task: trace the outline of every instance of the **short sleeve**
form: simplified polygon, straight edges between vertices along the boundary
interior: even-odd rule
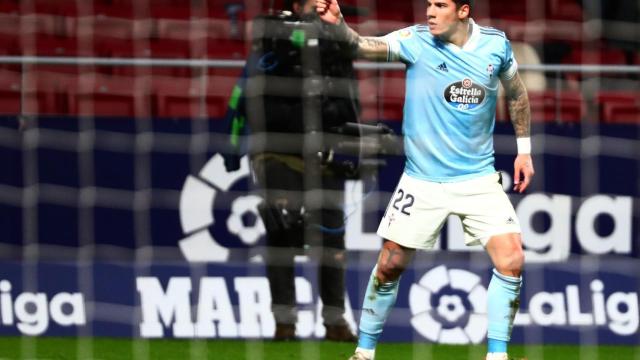
[[[395,31],[384,36],[384,40],[386,40],[389,47],[389,52],[388,61],[394,61],[399,60],[406,63],[415,63],[418,59],[422,50],[418,40],[419,40],[415,26],[412,26]]]
[[[500,78],[504,80],[509,80],[513,78],[517,72],[518,66],[517,62],[514,56],[512,48],[509,40],[505,39],[505,47],[503,63],[500,73]]]

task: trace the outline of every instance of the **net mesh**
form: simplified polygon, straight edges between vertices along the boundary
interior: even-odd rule
[[[0,158],[5,170],[0,173],[0,221],[3,231],[0,252],[11,290],[0,287],[2,294],[48,293],[48,307],[59,292],[82,293],[85,316],[45,314],[52,325],[24,331],[17,324],[30,322],[16,307],[13,322],[2,307],[2,334],[78,336],[77,358],[100,358],[91,339],[95,336],[141,336],[145,298],[136,279],[155,277],[166,292],[171,277],[191,278],[193,300],[204,292],[199,286],[206,276],[226,276],[233,314],[239,318],[249,305],[243,305],[234,277],[263,278],[260,229],[256,225],[257,212],[241,208],[252,205],[247,162],[236,175],[226,172],[218,155],[230,139],[222,120],[250,46],[252,19],[283,4],[254,1],[77,1],[6,1],[0,7]],[[595,299],[604,291],[608,302],[612,293],[637,294],[640,279],[626,270],[637,267],[640,176],[640,71],[638,5],[631,1],[605,6],[599,1],[546,1],[478,1],[471,14],[478,23],[504,29],[511,41],[531,100],[537,176],[530,195],[510,195],[520,211],[535,213],[536,206],[550,206],[546,216],[530,217],[531,241],[524,243],[533,267],[527,299],[555,284],[551,279],[567,263],[570,284],[578,284],[582,295]],[[368,275],[381,240],[373,234],[402,168],[402,157],[393,155],[374,181],[359,180],[346,184],[348,223],[358,229],[347,233],[350,326],[355,326]],[[385,122],[399,133],[404,95],[404,66],[357,63],[362,122]],[[363,35],[378,36],[425,20],[425,2],[415,1],[399,6],[394,2],[355,0],[341,3],[349,24]],[[434,252],[420,254],[405,281],[417,283],[442,258],[450,269],[457,267],[480,273],[488,268],[484,253],[460,248],[461,231],[451,219]],[[623,324],[639,322],[631,301],[626,311],[605,309],[604,322],[598,324],[594,299],[591,326],[581,327],[570,319],[554,325],[574,329],[567,342],[592,344],[618,342],[638,345]],[[499,101],[495,136],[496,166],[505,172],[505,188],[509,187],[515,144],[504,101]],[[540,318],[534,327],[516,320],[516,341],[531,344],[555,342],[544,334]],[[411,322],[414,304],[400,300],[385,329],[391,334]],[[237,329],[239,338],[268,339],[271,321],[256,314],[260,331]],[[309,299],[299,300],[312,319],[317,318],[315,281],[307,279]],[[388,336],[389,341],[443,342],[414,328],[404,337]],[[36,338],[23,335],[18,357],[37,358]],[[189,344],[191,358],[215,357],[204,342],[193,340]],[[132,352],[135,359],[154,358],[148,342],[134,342]],[[310,320],[302,328],[310,338],[322,338],[322,324]],[[162,328],[162,336],[175,337],[178,309]],[[150,58],[176,60],[164,63],[133,64],[117,58]],[[304,343],[305,359],[320,358],[318,342]],[[309,258],[301,257],[303,279],[316,276]],[[264,359],[262,346],[247,346],[246,358]],[[233,205],[239,206],[240,229],[232,231]],[[195,299],[187,309],[195,325],[199,312]],[[69,58],[63,65],[44,60],[51,55]],[[65,318],[85,320],[87,324],[62,325]],[[31,64],[5,56],[35,56]],[[108,66],[81,57],[114,60]],[[476,347],[467,354],[469,359],[483,357]],[[580,358],[597,359],[597,354],[581,351]],[[542,351],[528,353],[529,358],[544,359]],[[414,358],[433,358],[433,354],[414,352]],[[567,243],[565,251],[554,246],[555,241]],[[207,63],[183,62],[205,58],[213,61]],[[215,319],[218,333],[223,331],[220,319]],[[606,290],[597,290],[601,277]],[[621,330],[606,333],[618,324]],[[402,295],[408,299],[410,284]]]

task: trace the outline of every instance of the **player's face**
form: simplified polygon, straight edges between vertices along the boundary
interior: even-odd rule
[[[468,5],[464,5],[457,8],[456,3],[452,0],[428,0],[426,12],[428,26],[432,35],[440,37],[449,38],[457,31],[462,20],[467,17],[469,8]]]

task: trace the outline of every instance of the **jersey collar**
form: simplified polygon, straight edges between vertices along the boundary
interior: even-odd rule
[[[469,18],[469,29],[471,34],[465,43],[461,48],[456,45],[451,43],[446,42],[446,46],[455,51],[473,51],[476,49],[479,36],[479,30],[478,26],[472,18]]]
[[[479,34],[479,28],[478,26],[472,18],[469,19],[469,20],[471,35],[463,46],[462,49],[466,51],[471,51],[475,50],[478,42]]]

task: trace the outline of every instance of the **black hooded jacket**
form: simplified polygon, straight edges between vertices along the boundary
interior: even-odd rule
[[[250,132],[251,140],[248,148],[250,153],[278,153],[302,155],[305,138],[302,134],[319,133],[331,133],[333,129],[347,122],[357,122],[360,110],[358,88],[353,62],[356,54],[350,45],[331,39],[331,33],[315,13],[300,18],[289,12],[282,12],[277,14],[261,16],[254,20],[252,35],[252,48],[242,75],[234,91],[226,117],[231,135],[232,154],[240,155],[246,147],[241,145],[240,136]],[[332,146],[324,143],[322,147]]]

